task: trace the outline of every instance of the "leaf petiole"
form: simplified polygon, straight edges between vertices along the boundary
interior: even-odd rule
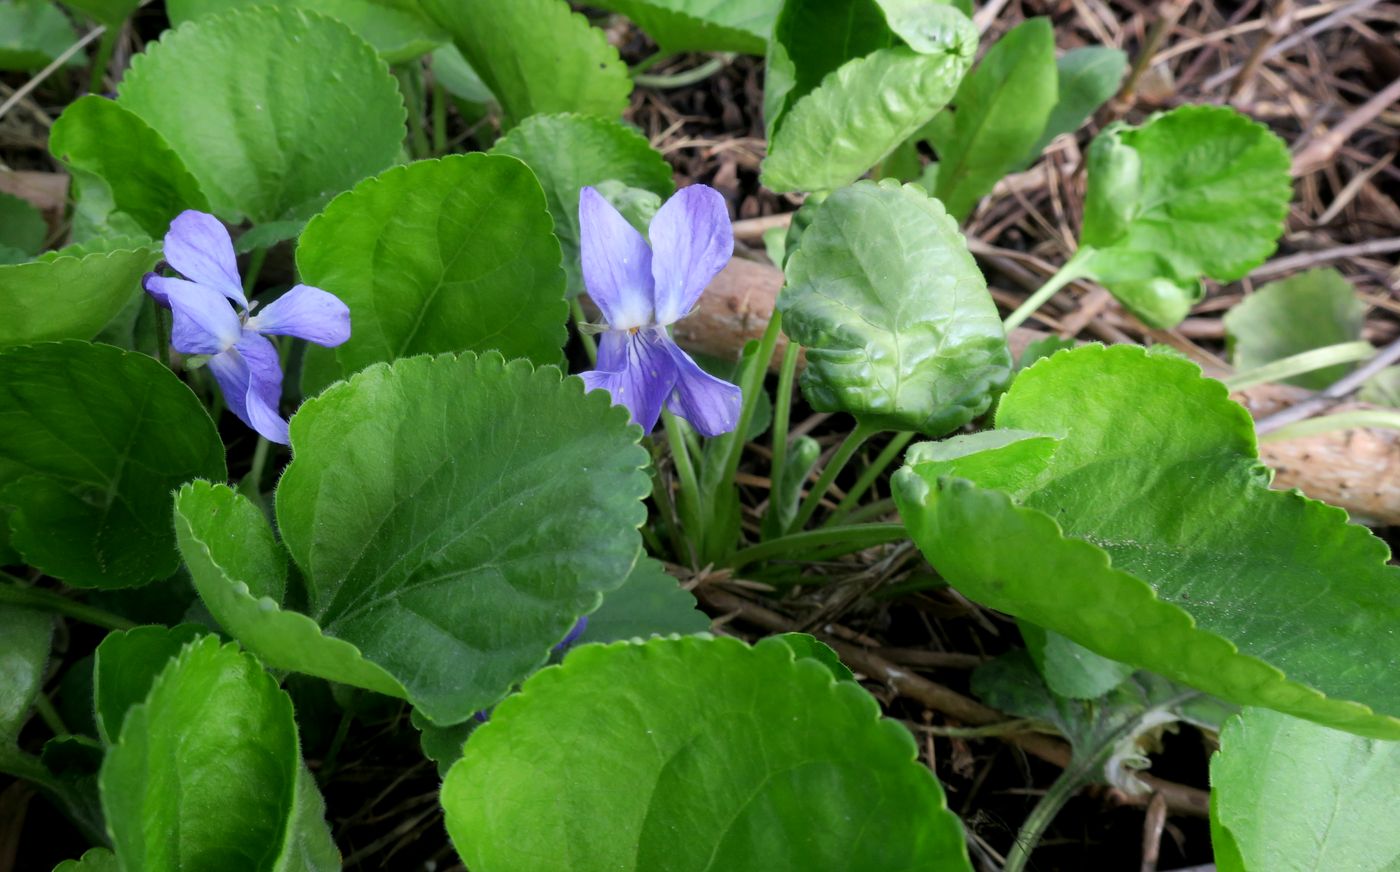
[[[1094,250],[1087,245],[1079,249],[1058,271],[1003,321],[1004,329],[1008,332],[1019,326],[1030,317],[1061,289],[1075,280],[1086,277],[1084,265]]]

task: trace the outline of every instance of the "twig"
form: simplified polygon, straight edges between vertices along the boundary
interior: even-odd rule
[[[1366,363],[1339,379],[1327,388],[1315,395],[1260,420],[1256,424],[1256,433],[1263,435],[1287,425],[1310,417],[1328,408],[1359,388],[1370,378],[1400,359],[1400,338],[1385,347]]]
[[[1296,272],[1324,263],[1340,260],[1386,254],[1400,251],[1400,237],[1375,240],[1317,251],[1305,252],[1274,259],[1265,263],[1249,274],[1251,279],[1264,279]]]
[[[1339,148],[1353,135],[1376,119],[1385,109],[1400,99],[1400,78],[1397,78],[1324,135],[1315,139],[1305,148],[1295,155],[1292,164],[1292,172],[1295,176],[1304,175],[1320,168],[1331,160]]]
[[[900,694],[965,723],[978,726],[1002,723],[1008,719],[1006,715],[939,684],[904,670],[874,653],[826,634],[818,634],[851,668],[888,685]],[[774,632],[791,632],[795,624],[782,615],[712,585],[696,588],[695,594],[714,608],[727,613],[736,613],[749,623]],[[1154,791],[1163,795],[1172,811],[1193,816],[1206,816],[1208,812],[1208,793],[1200,789],[1163,780],[1150,775],[1138,774],[1139,778]],[[1071,762],[1071,751],[1067,743],[1035,732],[1016,732],[998,736],[1001,740],[1011,743],[1032,755],[1063,768]],[[1149,797],[1123,796],[1119,800],[1126,804],[1145,805]]]

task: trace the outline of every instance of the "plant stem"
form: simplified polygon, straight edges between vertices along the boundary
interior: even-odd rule
[[[432,147],[432,154],[439,157],[448,151],[447,139],[447,109],[448,99],[446,90],[441,82],[434,77],[432,92],[432,122],[433,126]]]
[[[255,494],[261,494],[261,485],[263,474],[270,448],[270,444],[266,438],[259,436],[255,449],[247,479],[251,484]]]
[[[700,488],[693,461],[682,429],[687,426],[670,412],[663,410],[662,415],[668,444],[680,483],[679,505],[680,523],[690,554],[686,555],[693,564],[695,557],[692,537],[702,534],[703,530],[700,526]]]
[[[161,364],[167,368],[171,368],[171,361],[169,351],[170,329],[165,309],[151,296],[147,302],[151,308],[155,335],[156,357]]]
[[[719,455],[724,461],[719,467],[719,477],[706,483],[717,487],[732,483],[742,456],[744,442],[754,414],[767,370],[776,346],[777,338],[781,330],[782,314],[775,310],[755,352],[741,375],[740,382],[743,403],[739,420],[734,431],[716,438],[723,441]]]
[[[94,57],[90,74],[89,87],[89,93],[102,95],[105,76],[114,50],[121,33],[121,27],[108,27],[102,34]]]
[[[426,158],[430,152],[428,138],[423,124],[424,102],[423,71],[420,61],[413,61],[394,70],[406,103],[412,155],[417,158]]]
[[[1373,428],[1400,429],[1400,411],[1381,409],[1358,409],[1339,413],[1304,419],[1261,435],[1258,441],[1265,442],[1282,441],[1341,430],[1368,427]]]
[[[733,55],[727,53],[716,57],[690,70],[676,74],[662,75],[634,74],[633,78],[636,85],[660,89],[671,89],[689,86],[702,81],[720,70],[733,60]]]
[[[249,256],[248,262],[244,272],[244,292],[246,297],[251,297],[268,253],[269,247],[255,248]]]
[[[24,607],[61,614],[79,621],[113,630],[128,630],[138,625],[134,622],[101,609],[79,603],[51,591],[26,585],[7,573],[0,572],[0,603]]]
[[[40,692],[34,697],[34,706],[36,711],[56,737],[61,737],[71,735],[71,731],[67,728],[52,702],[44,693]]]
[[[577,333],[591,364],[596,366],[597,358],[597,346],[593,336],[582,328],[587,322],[587,317],[578,298],[576,297],[570,302]]]
[[[1007,856],[1003,872],[1023,872],[1031,854],[1047,828],[1068,800],[1082,787],[1091,781],[1095,768],[1093,764],[1085,765],[1072,761],[1037,804],[1023,823]],[[1095,755],[1094,761],[1100,760],[1100,755]]]
[[[657,51],[629,68],[629,75],[635,76],[642,73],[672,56],[661,51]]]
[[[733,554],[726,563],[729,568],[735,569],[794,550],[809,550],[836,545],[854,545],[853,551],[906,538],[907,533],[903,524],[875,524],[847,525],[795,533],[742,549]]]
[[[1093,249],[1086,246],[1081,248],[1040,288],[1028,298],[1004,320],[1004,328],[1008,332],[1022,324],[1062,288],[1078,278],[1084,277],[1083,264]]]
[[[790,341],[785,347],[775,399],[773,422],[771,430],[772,440],[772,461],[770,467],[770,491],[769,512],[776,512],[776,501],[783,490],[786,468],[789,437],[791,404],[798,351],[796,344]]]
[[[911,431],[906,431],[898,434],[890,441],[872,463],[865,468],[853,486],[839,503],[824,525],[829,526],[839,523],[857,504],[860,498],[899,455],[916,434]]]
[[[866,522],[872,518],[879,517],[895,510],[896,504],[892,498],[886,498],[868,504],[852,511],[845,519],[845,526]]]
[[[1221,381],[1233,392],[1264,383],[1279,381],[1332,366],[1357,362],[1368,359],[1376,354],[1376,348],[1367,341],[1353,341],[1326,346],[1275,360],[1258,367],[1241,372]]]
[[[856,426],[841,444],[831,459],[826,465],[820,477],[804,499],[792,524],[792,529],[801,531],[815,513],[821,501],[839,474],[862,444],[871,436],[880,431],[878,427],[857,420]]]

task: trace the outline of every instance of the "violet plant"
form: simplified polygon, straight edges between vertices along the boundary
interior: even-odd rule
[[[130,61],[113,98],[81,96],[54,121],[48,148],[74,182],[64,246],[45,253],[45,220],[23,200],[0,197],[0,773],[32,783],[86,841],[52,846],[60,870],[325,870],[364,863],[340,832],[348,735],[411,740],[414,763],[443,777],[437,804],[452,846],[470,870],[972,869],[992,854],[950,807],[925,748],[863,685],[914,681],[814,617],[812,631],[741,642],[697,607],[696,588],[727,613],[723,580],[768,597],[832,582],[822,568],[843,560],[893,614],[904,594],[946,587],[1019,629],[968,681],[993,724],[922,724],[923,740],[1056,732],[1063,773],[1005,842],[1004,870],[1022,871],[1065,801],[1090,782],[1140,796],[1150,737],[1177,723],[1218,735],[1210,825],[1218,869],[1389,868],[1400,704],[1393,680],[1400,584],[1385,543],[1336,508],[1270,487],[1251,419],[1222,383],[1159,349],[1041,343],[1014,360],[1007,336],[1071,281],[1093,280],[1148,325],[1173,328],[1201,296],[1202,281],[1242,278],[1274,251],[1290,199],[1287,150],[1273,132],[1229,107],[1187,106],[1106,127],[1091,140],[1079,245],[1022,306],[1003,318],[959,225],[1006,174],[1030,165],[1055,137],[1076,133],[1120,86],[1127,58],[1104,46],[1056,54],[1049,21],[1028,20],[982,51],[966,4],[911,0],[609,0],[666,53],[628,67],[602,30],[561,0],[256,5],[168,0],[171,28]],[[731,64],[735,52],[765,57],[763,185],[803,203],[766,249],[784,284],[760,337],[730,359],[708,360],[673,337],[736,255],[729,203],[715,186],[675,183],[668,159],[621,119],[632,87],[681,88]],[[1259,292],[1227,319],[1241,384],[1310,376],[1323,388],[1359,360],[1380,369],[1345,281],[1309,273]],[[69,21],[52,4],[0,4],[24,44],[0,46],[0,69],[63,70],[52,39]],[[70,2],[116,33],[137,5]],[[1281,327],[1296,308],[1341,315],[1307,337]],[[647,72],[677,51],[714,54],[686,73]],[[793,424],[800,403],[826,417],[825,444]],[[101,83],[115,37],[100,42],[93,77]],[[1348,823],[1313,834],[1308,824],[1331,814]]]

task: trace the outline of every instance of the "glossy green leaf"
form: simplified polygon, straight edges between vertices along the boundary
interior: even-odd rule
[[[328,635],[345,640],[402,683],[415,705],[439,724],[455,724],[497,701],[512,685],[544,662],[550,648],[627,577],[641,545],[635,529],[646,517],[640,500],[649,490],[646,452],[636,445],[639,433],[601,391],[585,396],[581,383],[547,367],[534,372],[526,361],[467,355],[416,357],[370,368],[304,404],[291,423],[293,458],[276,493],[277,516],[284,541],[306,578],[310,614]]]
[[[1060,633],[1103,656],[1145,668],[1242,705],[1263,705],[1365,735],[1400,738],[1400,690],[1376,664],[1400,656],[1393,628],[1400,615],[1400,569],[1386,564],[1388,548],[1363,527],[1347,523],[1346,513],[1291,492],[1269,490],[1269,471],[1258,463],[1251,419],[1219,382],[1203,378],[1193,363],[1127,346],[1088,346],[1047,359],[1022,373],[1000,403],[997,426],[1062,435],[1046,471],[1018,504],[1008,496],[961,479],[924,477],[916,466],[895,475],[895,496],[911,535],[938,572],[970,598]]]
[[[624,14],[635,22],[667,55],[691,52],[738,52],[762,56],[783,0],[601,0],[592,5]]]
[[[1057,62],[1057,95],[1042,133],[1023,159],[1022,166],[1031,164],[1058,135],[1076,132],[1095,112],[1117,92],[1128,68],[1127,54],[1119,49],[1106,46],[1087,46],[1067,51]]]
[[[45,67],[79,40],[70,22],[57,5],[49,0],[3,0],[0,4],[0,70],[34,71]],[[73,62],[81,62],[82,57],[79,53]]]
[[[114,588],[141,584],[172,575],[179,563],[170,519],[172,490],[193,477],[224,478],[223,448],[213,424],[196,396],[169,370],[150,357],[105,346],[71,341],[13,348],[0,353],[0,470],[6,470],[0,502],[10,508],[11,545],[32,565],[73,585]]]
[[[638,561],[622,586],[606,594],[600,607],[588,617],[588,623],[577,644],[596,642],[602,643],[670,634],[684,635],[705,632],[710,629],[710,617],[697,609],[694,596],[678,584],[677,580],[666,572],[659,561],[643,555]]]
[[[792,105],[820,85],[824,78],[849,61],[898,44],[898,39],[889,28],[883,11],[875,0],[785,0],[776,19],[767,57],[764,91],[764,112],[767,137],[771,140],[783,116]]]
[[[1153,117],[1141,127],[1111,126],[1096,138],[1088,153],[1088,182],[1078,263],[1080,273],[1101,281],[1123,304],[1152,327],[1171,328],[1182,320],[1201,295],[1199,280],[1203,276],[1225,281],[1239,279],[1271,255],[1281,234],[1291,194],[1289,153],[1282,140],[1263,126],[1227,107],[1186,106]]]
[[[245,217],[257,223],[311,217],[338,193],[395,163],[404,134],[404,108],[397,84],[373,49],[339,21],[296,9],[260,6],[192,22],[169,32],[133,60],[118,89],[118,103],[139,116],[166,141],[197,180],[216,213],[232,224]],[[276,71],[276,75],[249,76],[249,70]]]
[[[390,63],[411,61],[429,52],[447,40],[447,35],[423,13],[415,0],[168,0],[166,6],[172,24],[177,25],[206,16],[258,5],[270,5],[306,9],[341,21],[368,42]]]
[[[933,480],[946,476],[954,476],[972,481],[980,486],[1004,491],[1016,496],[1028,491],[1047,468],[1058,441],[1057,437],[1011,429],[997,429],[953,436],[943,441],[918,443],[905,452],[905,465],[916,470],[924,479]]]
[[[537,176],[543,188],[554,223],[554,231],[561,244],[569,297],[584,292],[580,261],[579,192],[586,185],[598,186],[609,179],[668,198],[674,190],[670,166],[641,133],[616,121],[585,115],[538,115],[528,118],[495,143],[491,153],[510,155],[524,161]]]
[[[175,497],[175,525],[179,548],[201,599],[220,626],[272,668],[299,672],[401,698],[408,694],[398,680],[364,657],[353,644],[325,635],[315,621],[303,614],[283,609],[287,571],[287,555],[276,540],[265,515],[249,499],[226,486],[197,481],[184,486]]]
[[[5,640],[0,646],[0,746],[13,744],[27,719],[32,705],[43,684],[53,631],[53,617],[49,613],[8,605],[0,605],[0,636]]]
[[[797,656],[782,640],[765,640],[753,648],[730,638],[691,637],[577,647],[560,666],[541,671],[495,710],[490,721],[472,734],[465,754],[448,775],[441,794],[449,833],[466,864],[475,871],[550,869],[668,872],[707,869],[737,870],[969,869],[962,829],[931,773],[918,762],[914,740],[902,726],[881,718],[876,701],[854,682],[836,681],[823,663]]]
[[[187,644],[207,634],[207,630],[192,624],[184,624],[171,628],[160,626],[143,626],[130,630],[109,633],[98,646],[94,662],[93,702],[99,735],[106,744],[114,744],[120,733],[121,725],[129,709],[145,700],[155,679],[170,661],[176,657]]]
[[[103,806],[121,867],[149,871],[199,870],[203,872],[292,872],[338,868],[336,853],[323,817],[307,813],[322,806],[301,760],[291,701],[254,658],[210,636],[187,646],[160,674],[144,702],[128,710],[118,742],[108,750],[100,778]]]
[[[89,94],[72,103],[55,122],[50,135],[50,152],[71,169],[78,169],[97,177],[108,186],[114,207],[130,216],[150,237],[159,238],[166,232],[172,219],[186,209],[209,210],[208,202],[195,179],[159,134],[135,114],[114,101]]]
[[[1229,311],[1224,319],[1233,364],[1237,370],[1246,371],[1283,358],[1331,345],[1358,340],[1365,320],[1366,306],[1346,278],[1334,268],[1321,268],[1307,271],[1260,287]],[[1349,363],[1304,373],[1286,381],[1316,391],[1326,387],[1354,368]]]
[[[1351,872],[1392,872],[1400,867],[1400,832],[1394,825],[1396,789],[1400,781],[1400,743],[1362,738],[1265,709],[1248,709],[1227,723],[1220,737],[1220,750],[1211,758],[1211,827],[1217,867],[1222,872],[1300,872],[1315,870],[1347,870]]]
[[[833,649],[809,634],[797,632],[787,632],[771,637],[790,648],[797,658],[809,658],[823,665],[837,681],[855,681],[854,674],[841,660]]]
[[[0,191],[0,247],[16,249],[26,260],[40,251],[48,234],[48,227],[38,209],[26,200]]]
[[[905,46],[882,48],[848,61],[822,78],[819,85],[801,96],[801,72],[785,98],[790,106],[771,125],[768,156],[761,167],[763,184],[776,191],[829,191],[854,181],[927,123],[949,101],[970,64],[977,45],[976,29],[968,19],[951,7],[940,6],[939,50],[923,54]],[[783,57],[771,58],[781,47],[770,53],[770,63],[778,62],[778,75],[783,75]]]
[[[494,101],[495,97],[453,43],[441,47],[432,53],[431,67],[433,76],[452,96],[469,103],[485,106]]]
[[[84,853],[79,860],[67,860],[55,867],[53,872],[121,872],[115,855],[107,848],[93,848]]]
[[[63,0],[63,5],[86,14],[109,28],[120,27],[141,4],[141,0]]]
[[[498,350],[508,357],[526,357],[540,363],[558,363],[567,334],[560,251],[540,187],[526,165],[506,157],[472,154],[418,162],[393,169],[355,186],[309,223],[298,242],[297,263],[303,281],[335,293],[351,308],[352,337],[335,351],[343,374],[419,353]]]
[[[138,248],[74,257],[58,257],[0,267],[0,347],[60,339],[91,339],[140,294],[140,278],[155,265],[159,254],[152,248]]]
[[[633,83],[616,49],[609,45],[602,30],[594,28],[564,0],[421,0],[422,6],[450,34],[461,53],[497,98],[508,128],[535,114],[572,112],[615,118],[626,108]]]
[[[942,435],[988,410],[992,398],[1010,379],[1011,362],[1000,320],[983,278],[954,222],[938,203],[918,188],[887,182],[862,182],[835,192],[820,206],[786,265],[787,283],[777,300],[787,335],[807,350],[807,365],[800,379],[804,395],[819,411],[843,410],[879,427]]]
[[[990,48],[976,69],[963,79],[952,102],[954,108],[948,136],[933,140],[938,152],[939,168],[934,193],[958,221],[966,217],[975,205],[1004,175],[1017,168],[1045,128],[1057,95],[1054,33],[1048,18],[1031,18],[1011,30]]]

